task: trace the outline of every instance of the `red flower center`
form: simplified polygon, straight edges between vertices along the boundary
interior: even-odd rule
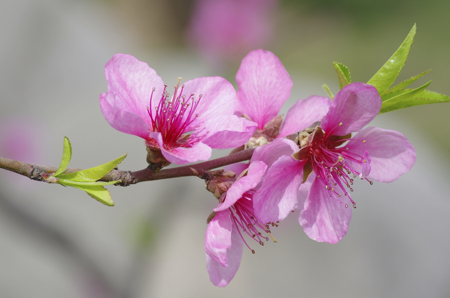
[[[324,186],[331,197],[333,197],[343,204],[339,199],[343,194],[349,198],[354,208],[356,208],[356,204],[352,199],[349,192],[354,192],[352,187],[355,178],[359,176],[363,180],[367,180],[371,185],[374,183],[366,178],[370,171],[370,157],[365,150],[363,156],[351,151],[347,146],[340,146],[346,142],[353,142],[362,140],[351,139],[351,135],[341,137],[335,136],[326,136],[320,127],[317,127],[313,135],[311,135],[312,139],[310,143],[299,151],[297,156],[301,156],[301,159],[308,158],[311,163],[312,168],[317,178]],[[350,160],[352,164],[359,164],[361,167],[361,172],[357,171],[350,163],[345,163]],[[349,205],[344,204],[346,208]]]
[[[203,94],[198,95],[198,100],[195,100],[194,94],[191,94],[187,97],[183,94],[184,90],[184,85],[180,86],[181,77],[179,78],[172,97],[170,100],[170,95],[166,90],[168,85],[164,85],[164,90],[157,106],[155,106],[155,115],[153,114],[152,109],[148,107],[148,113],[150,117],[154,131],[162,133],[162,138],[166,149],[169,149],[177,147],[190,147],[199,140],[189,132],[194,131],[191,125],[196,119],[198,116],[195,111]],[[155,88],[153,88],[150,98],[150,107],[152,106]],[[151,140],[153,141],[157,147],[156,141]]]

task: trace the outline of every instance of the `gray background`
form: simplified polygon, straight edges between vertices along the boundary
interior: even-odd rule
[[[229,286],[223,289],[214,287],[210,282],[205,267],[204,236],[206,228],[205,220],[217,202],[199,179],[187,178],[138,184],[127,188],[109,187],[116,204],[113,208],[103,206],[77,189],[41,184],[0,170],[0,297],[203,297],[448,297],[450,293],[450,248],[449,158],[448,115],[450,106],[446,104],[413,108],[378,116],[372,125],[403,132],[417,149],[417,162],[412,171],[391,184],[357,182],[354,198],[357,203],[348,233],[340,243],[331,245],[310,240],[297,223],[297,211],[272,232],[279,242],[261,247],[251,243],[256,252],[255,256],[245,249],[239,271]],[[98,101],[99,94],[106,91],[103,66],[116,52],[129,53],[148,63],[170,86],[180,75],[185,79],[219,74],[191,48],[184,45],[183,25],[172,20],[171,8],[183,2],[114,1],[2,0],[0,6],[0,127],[5,131],[13,120],[28,125],[36,138],[32,150],[38,160],[25,160],[33,163],[58,165],[62,151],[63,136],[69,136],[73,148],[72,167],[87,168],[109,161],[123,154],[128,154],[120,169],[137,170],[146,167],[144,140],[115,131],[110,127],[101,114]],[[295,101],[313,94],[325,95],[320,86],[324,83],[337,90],[331,62],[337,59],[355,70],[354,76],[366,81],[397,48],[414,22],[418,22],[419,30],[403,79],[433,67],[432,78],[436,79],[430,89],[449,94],[447,53],[450,46],[444,38],[449,24],[439,19],[440,2],[432,2],[427,10],[409,7],[409,14],[383,15],[365,23],[355,16],[359,11],[330,10],[285,1],[274,15],[274,42],[266,47],[278,55],[293,78],[294,86],[291,97],[281,111],[285,114]],[[233,83],[240,60],[219,72]]]

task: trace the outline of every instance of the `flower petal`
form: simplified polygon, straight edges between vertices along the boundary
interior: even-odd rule
[[[227,209],[232,206],[235,202],[241,198],[244,193],[256,187],[265,173],[267,166],[264,162],[260,161],[255,161],[250,164],[247,175],[239,179],[231,185],[226,194],[226,198],[224,202],[219,204],[213,211],[218,212]]]
[[[340,91],[335,96],[328,113],[324,117],[321,122],[321,126],[328,136],[334,135],[343,136],[349,133],[359,131],[379,114],[382,102],[380,97],[376,88],[370,85],[361,83],[353,83],[346,86]]]
[[[105,74],[108,84],[108,91],[100,95],[100,103],[102,112],[111,126],[120,131],[139,136],[143,138],[148,138],[149,127],[151,128],[151,122],[146,108],[150,105],[150,97],[154,87],[153,100],[159,102],[160,97],[163,93],[164,83],[154,70],[145,63],[140,61],[131,55],[121,54],[117,54],[105,65]]]
[[[139,115],[132,112],[128,112],[122,109],[120,103],[120,99],[112,94],[108,92],[100,95],[100,104],[102,112],[105,118],[112,127],[119,131],[129,134],[138,136],[144,139],[148,139],[150,131],[149,124],[144,121]]]
[[[289,98],[291,89],[293,84],[289,75],[280,61],[273,53],[259,49],[251,52],[243,59],[240,67],[236,75],[236,79],[238,86],[238,105],[236,109],[240,114],[245,114],[258,124],[258,129],[263,129],[264,125],[278,114],[284,102]]]
[[[205,242],[207,269],[212,283],[217,286],[222,287],[226,286],[234,277],[239,267],[241,260],[243,249],[243,241],[235,225],[231,222],[229,210],[218,212],[208,226]],[[219,223],[214,223],[215,226],[210,228],[211,223],[215,220],[222,221],[222,217],[226,217],[226,228]],[[206,247],[206,241],[210,242],[207,249]],[[225,260],[226,259],[224,266],[220,259]],[[229,232],[228,227],[231,228],[231,233]],[[228,221],[232,223],[230,227]],[[226,256],[222,255],[226,252]],[[220,218],[216,219],[217,215]]]
[[[238,176],[245,170],[249,167],[249,163],[235,163],[233,164],[232,164],[224,166],[224,170],[226,171],[228,170],[233,172],[236,173],[236,177]]]
[[[214,217],[209,223],[206,231],[205,242],[205,249],[207,254],[216,261],[220,263],[224,267],[228,267],[228,262],[227,249],[231,248],[232,242],[231,236],[233,224],[230,211],[227,210],[223,212],[218,212]]]
[[[298,204],[297,206],[302,210],[307,197],[311,188],[312,184],[314,181],[316,177],[315,173],[313,171],[308,177],[306,181],[301,184],[298,191]]]
[[[346,196],[340,196],[341,203],[333,197],[330,197],[324,186],[318,179],[315,179],[312,185],[304,205],[304,209],[300,212],[299,221],[305,232],[311,239],[321,242],[327,242],[333,244],[338,242],[346,235],[351,217],[351,207],[345,207],[345,204],[352,206]]]
[[[370,164],[371,169],[367,178],[382,182],[391,182],[397,179],[403,174],[407,173],[415,163],[416,157],[415,149],[405,136],[399,132],[391,130],[387,130],[375,127],[369,127],[364,129],[354,136],[345,146],[349,152],[353,152],[361,156],[364,154],[365,149],[370,156],[371,161]],[[349,161],[350,165],[360,172],[362,167],[355,163]]]
[[[201,142],[199,142],[191,147],[187,148],[183,147],[177,147],[169,150],[164,147],[164,145],[161,133],[157,132],[150,133],[150,137],[156,140],[159,146],[164,157],[169,161],[180,165],[209,159],[212,151],[210,147],[206,145]]]
[[[365,178],[370,174],[371,168],[371,164],[370,166],[371,160],[370,156],[366,150],[363,150],[363,155],[364,163],[362,164],[362,168],[360,176],[360,178]]]
[[[232,84],[223,78],[219,77],[204,77],[187,81],[184,85],[183,93],[187,98],[193,94],[196,101],[200,101],[199,102],[194,114],[198,115],[197,119],[188,127],[187,131],[196,129],[198,125],[208,120],[213,119],[220,115],[233,115],[237,100],[236,96],[236,92]]]
[[[257,218],[261,223],[275,222],[283,219],[295,208],[297,201],[298,190],[303,178],[303,167],[305,162],[295,160],[290,156],[281,156],[267,171],[261,187],[254,195],[254,211]]]
[[[262,146],[256,148],[252,156],[251,161],[252,162],[259,160],[262,161],[269,167],[280,157],[284,155],[288,155],[289,156],[298,151],[298,146],[293,141],[282,138],[278,138],[280,139],[275,139],[272,143]]]
[[[234,115],[220,115],[212,119],[206,121],[201,125],[207,132],[205,136],[201,139],[202,143],[206,144],[212,148],[222,149],[227,148],[236,148],[246,143],[251,137],[256,129],[256,123]],[[199,128],[201,134],[203,129]]]
[[[289,109],[278,138],[284,137],[294,133],[299,132],[313,124],[314,122],[319,121],[326,115],[329,109],[331,102],[328,98],[324,97],[316,96],[311,96],[304,100],[299,100]]]

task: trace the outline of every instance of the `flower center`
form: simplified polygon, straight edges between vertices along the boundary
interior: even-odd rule
[[[268,241],[270,237],[263,236],[262,233],[263,232],[270,236],[275,243],[277,242],[271,234],[269,226],[270,225],[278,227],[278,223],[272,223],[262,224],[255,218],[252,202],[253,196],[253,192],[246,192],[234,205],[229,208],[231,212],[232,219],[241,237],[246,245],[252,252],[254,255],[255,251],[248,245],[243,236],[243,232],[250,236],[253,239],[261,245],[264,246],[263,240]]]
[[[159,132],[162,134],[164,145],[168,149],[176,147],[190,147],[198,141],[198,138],[192,135],[193,127],[190,125],[195,121],[198,116],[195,111],[203,95],[201,93],[196,101],[194,94],[190,94],[187,98],[184,93],[184,85],[180,85],[181,78],[179,78],[172,97],[170,99],[170,95],[167,91],[167,85],[164,85],[164,90],[158,103],[155,107],[155,114],[153,114],[152,107],[155,88],[153,88],[150,98],[150,108],[147,108],[152,124],[154,131]]]
[[[346,142],[356,142],[362,140],[351,139],[351,135],[342,137],[332,136],[326,136],[319,126],[315,133],[319,132],[319,137],[313,136],[310,145],[304,148],[309,157],[312,167],[316,176],[326,189],[331,198],[333,197],[343,204],[339,199],[343,194],[349,198],[354,208],[356,208],[356,204],[352,199],[350,194],[353,190],[352,186],[355,178],[359,176],[361,180],[367,180],[371,185],[374,183],[365,177],[370,173],[370,157],[366,151],[363,152],[363,156],[351,151],[345,146],[337,147]],[[358,163],[361,167],[361,172],[357,171],[353,166]],[[346,208],[349,206],[344,204]]]

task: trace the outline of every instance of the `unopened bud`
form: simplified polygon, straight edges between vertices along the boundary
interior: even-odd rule
[[[166,167],[167,166],[171,164],[170,162],[166,160],[164,156],[162,154],[160,148],[156,147],[150,146],[146,143],[147,157],[147,163],[150,165],[160,164],[160,168]]]
[[[219,170],[221,171],[216,171],[211,173],[210,177],[206,180],[206,186],[207,190],[214,194],[214,196],[218,199],[227,191],[236,180],[236,173],[235,173],[231,171],[227,171]]]

